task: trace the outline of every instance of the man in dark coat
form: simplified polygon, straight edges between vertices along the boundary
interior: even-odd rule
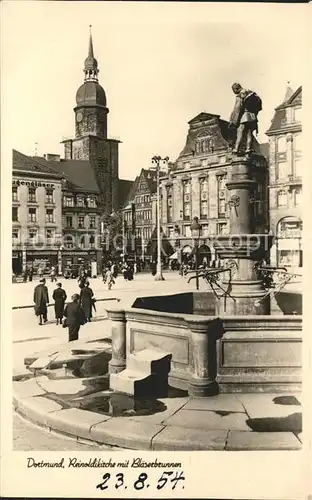
[[[56,324],[62,324],[62,321],[65,303],[67,296],[67,295],[64,289],[62,289],[62,284],[58,283],[56,288],[53,293],[53,298],[55,302],[55,303],[54,307],[55,311]]]
[[[90,322],[92,317],[92,309],[93,299],[92,301],[93,295],[94,295],[92,290],[89,286],[89,282],[87,281],[86,280],[85,286],[81,289],[80,296],[80,304],[83,310],[88,321]]]
[[[45,278],[42,278],[37,286],[35,287],[33,300],[35,304],[34,308],[36,316],[39,317],[39,325],[42,325],[42,318],[45,324],[47,321],[47,305],[49,302],[48,290],[46,286],[45,285],[46,282]]]
[[[65,306],[64,315],[66,318],[66,326],[68,327],[69,341],[74,341],[78,339],[78,334],[81,325],[85,324],[86,318],[84,312],[79,303],[80,298],[78,294],[75,294],[71,297],[73,301]]]

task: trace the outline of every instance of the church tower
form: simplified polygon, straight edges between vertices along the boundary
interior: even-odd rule
[[[98,81],[98,73],[99,75],[98,63],[94,56],[92,35],[90,30],[88,57],[84,61],[84,73],[85,75],[84,82],[79,88],[76,94],[76,106],[74,109],[75,114],[76,138],[86,136],[91,134],[100,138],[107,139],[107,115],[109,110],[106,106],[106,96],[103,88]]]
[[[88,55],[84,63],[84,82],[77,91],[76,96],[76,105],[74,109],[75,117],[75,138],[63,140],[65,160],[83,160],[88,162],[94,173],[100,192],[101,203],[103,208],[103,212],[110,214],[118,205],[118,190],[119,168],[118,147],[120,141],[107,138],[107,116],[109,112],[107,105],[106,95],[103,87],[99,84],[98,77],[99,72],[98,63],[94,56],[92,35],[90,30]]]

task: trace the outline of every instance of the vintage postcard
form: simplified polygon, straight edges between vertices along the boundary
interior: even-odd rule
[[[307,499],[309,494],[311,359],[311,336],[306,326],[309,310],[303,315],[303,297],[309,296],[309,216],[309,146],[310,62],[309,5],[245,3],[139,2],[6,2],[2,2],[1,57],[2,140],[1,339],[2,464],[1,495],[7,497],[156,498]]]

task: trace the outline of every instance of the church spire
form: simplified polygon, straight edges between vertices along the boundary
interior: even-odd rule
[[[85,60],[84,67],[85,78],[85,82],[90,82],[90,81],[98,83],[98,73],[99,73],[97,60],[95,59],[93,49],[93,43],[91,30],[92,26],[90,25],[89,45],[88,56]]]
[[[92,34],[91,30],[92,26],[91,24],[89,27],[90,28],[89,37],[89,47],[88,56],[91,60],[92,57],[94,60],[93,43],[92,38]]]

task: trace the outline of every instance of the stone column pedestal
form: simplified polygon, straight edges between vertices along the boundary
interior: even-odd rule
[[[202,397],[216,395],[218,392],[218,386],[215,379],[217,372],[217,359],[216,340],[222,337],[224,331],[222,323],[219,319],[208,321],[194,318],[188,321],[188,326],[192,332],[191,341],[191,349],[193,357],[193,367],[192,374],[189,381],[189,395],[195,397]]]
[[[222,297],[219,301],[218,315],[266,315],[270,313],[270,304],[269,297],[265,297],[266,293],[262,282],[259,278],[255,269],[255,263],[261,260],[268,252],[272,244],[272,238],[267,234],[260,234],[254,233],[255,223],[251,201],[256,181],[252,179],[253,159],[248,157],[233,157],[230,178],[226,185],[229,192],[229,235],[219,236],[215,244],[217,255],[224,260],[229,259],[235,262],[235,266],[232,270],[230,279],[229,271],[222,276],[223,289],[228,290],[230,294],[235,300],[228,296]]]
[[[112,357],[109,363],[109,373],[118,373],[122,371],[126,368],[126,321],[125,312],[123,309],[119,309],[108,309],[107,311],[108,317],[111,322],[112,330]]]

